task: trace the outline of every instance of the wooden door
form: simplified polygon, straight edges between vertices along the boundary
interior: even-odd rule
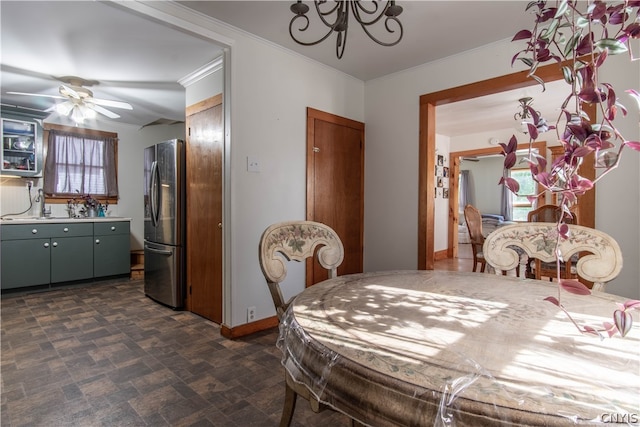
[[[355,121],[309,108],[307,112],[307,219],[327,224],[337,232],[345,248],[345,258],[338,270],[339,275],[363,272],[363,240],[364,182],[364,123]],[[327,272],[315,259],[307,262],[306,284],[308,286],[328,278]]]
[[[187,280],[187,291],[186,306],[188,310],[217,323],[222,323],[222,244],[223,148],[224,140],[222,95],[218,95],[187,108],[186,124],[187,128],[186,160],[187,176],[187,252],[186,256]]]

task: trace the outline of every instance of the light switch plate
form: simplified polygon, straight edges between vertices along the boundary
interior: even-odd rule
[[[248,155],[247,160],[247,171],[250,172],[260,172],[260,163],[257,158]]]

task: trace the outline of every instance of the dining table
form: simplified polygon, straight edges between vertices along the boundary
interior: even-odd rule
[[[576,325],[602,328],[603,322],[612,322],[613,313],[626,298],[603,292],[581,295],[562,292],[560,300],[567,313],[544,298],[559,296],[557,283],[516,277],[466,272],[409,270],[374,272],[339,276],[308,287],[293,300],[281,321],[277,345],[282,352],[282,364],[293,381],[306,387],[319,402],[366,426],[466,426],[511,425],[548,426],[621,424],[636,425],[640,422],[640,321],[637,310],[634,314],[635,323],[625,337],[582,333]]]

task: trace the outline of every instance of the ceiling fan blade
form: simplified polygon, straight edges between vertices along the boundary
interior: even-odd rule
[[[131,105],[125,102],[110,100],[94,98],[84,100],[88,105],[89,103],[94,104],[98,106],[105,106],[109,107],[116,108],[131,110],[133,109]]]
[[[116,119],[121,117],[117,114],[109,110],[98,105],[95,105],[90,103],[86,103],[87,107],[92,109],[97,112],[106,116],[112,119]]]
[[[43,97],[57,99],[66,99],[65,97],[57,95],[53,95],[39,94],[32,93],[14,92],[6,92],[7,94],[14,95],[21,95],[28,96]]]

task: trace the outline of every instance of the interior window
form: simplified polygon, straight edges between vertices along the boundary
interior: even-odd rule
[[[513,221],[527,221],[527,213],[533,209],[533,205],[527,198],[527,196],[532,196],[536,194],[536,184],[532,177],[531,172],[529,168],[525,168],[521,169],[512,169],[510,172],[510,177],[514,179],[519,183],[520,189],[517,196],[512,194],[513,209],[512,214]]]
[[[49,128],[47,141],[48,145],[47,154],[44,170],[44,190],[48,197],[69,199],[68,198],[89,194],[95,197],[113,202],[117,201],[118,196],[117,173],[117,134],[109,132],[71,128],[66,129]]]

